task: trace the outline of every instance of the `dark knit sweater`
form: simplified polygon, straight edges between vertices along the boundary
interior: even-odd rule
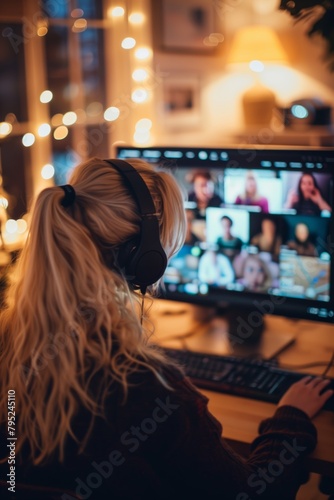
[[[96,418],[90,438],[84,452],[77,456],[77,445],[70,437],[67,442],[65,462],[61,463],[54,457],[41,467],[32,466],[26,458],[21,465],[16,467],[16,480],[27,483],[51,485],[79,492],[84,499],[136,500],[205,499],[234,500],[263,499],[293,499],[299,486],[307,477],[303,467],[303,457],[316,446],[316,430],[308,417],[300,410],[287,406],[277,409],[273,417],[262,422],[259,429],[259,435],[252,444],[252,452],[247,460],[240,457],[221,438],[222,426],[207,410],[207,401],[179,371],[169,368],[164,373],[174,390],[169,390],[162,386],[151,373],[137,374],[133,380],[137,383],[130,389],[126,403],[122,402],[123,395],[120,390],[113,391],[106,403],[106,419]],[[83,410],[74,418],[73,427],[79,437],[85,434],[89,421],[89,415]],[[0,465],[1,479],[5,479],[9,468],[7,463]],[[70,500],[71,496],[63,495],[63,500]]]

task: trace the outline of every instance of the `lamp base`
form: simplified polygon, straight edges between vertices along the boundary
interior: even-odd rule
[[[276,105],[276,100],[274,92],[261,84],[257,83],[245,92],[242,98],[242,102],[243,108],[245,125],[248,127],[261,126],[266,126],[270,125],[272,118],[274,109]]]

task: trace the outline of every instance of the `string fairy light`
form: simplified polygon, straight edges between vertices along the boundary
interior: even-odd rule
[[[1,138],[5,137],[11,133],[12,129],[12,124],[11,124],[8,122],[0,122],[0,138]]]
[[[136,44],[136,40],[132,37],[126,37],[122,40],[121,45],[121,47],[124,49],[128,50],[133,48]]]
[[[49,135],[51,131],[51,127],[49,123],[42,123],[38,128],[38,136],[41,137],[45,137]]]
[[[76,123],[87,124],[101,123],[101,119],[107,122],[114,122],[121,117],[120,107],[110,106],[103,109],[101,102],[96,101],[89,104],[86,109],[70,110],[64,113],[55,113],[46,121],[35,126],[33,131],[29,129],[22,135],[23,124],[19,124],[14,116],[14,120],[0,122],[0,140],[11,134],[22,136],[22,144],[25,148],[33,146],[35,142],[52,134],[53,138],[58,141],[65,140],[69,133],[68,127]],[[150,75],[148,71],[147,62],[152,56],[152,47],[142,44],[138,46],[136,38],[132,36],[126,36],[119,41],[121,49],[128,50],[135,49],[130,57],[137,62],[131,72],[131,77],[134,84],[130,97],[133,102],[139,105],[148,101],[150,97],[149,89],[145,85],[141,86],[136,85],[147,81]],[[107,11],[107,18],[125,18],[132,30],[141,29],[147,18],[144,12],[134,11],[127,14],[124,7],[117,5]],[[149,141],[152,125],[152,121],[148,118],[143,118],[137,121],[133,138],[137,143],[143,143]],[[70,13],[73,24],[68,26],[75,34],[87,30],[88,24],[82,9],[73,9]],[[48,104],[55,98],[51,89],[46,88],[40,92],[38,97],[41,104]],[[53,164],[45,164],[41,169],[40,174],[43,179],[52,179],[56,173]],[[39,36],[49,36],[49,28],[53,22],[52,18],[39,23]],[[9,226],[9,235],[14,223],[10,222]],[[145,62],[146,66],[142,67],[140,63]]]
[[[48,163],[49,164],[45,164],[41,170],[41,177],[46,180],[49,179],[53,178],[55,174],[55,170],[53,165]]]

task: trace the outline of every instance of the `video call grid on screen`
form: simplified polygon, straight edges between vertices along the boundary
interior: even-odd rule
[[[334,276],[334,225],[332,209],[334,199],[334,150],[288,149],[264,149],[158,148],[118,147],[117,156],[125,159],[140,158],[168,170],[174,175],[185,194],[185,206],[188,230],[184,247],[170,261],[164,277],[165,286],[168,297],[199,302],[209,300],[217,301],[226,299],[234,303],[249,303],[256,298],[271,297],[282,302],[283,309],[294,310],[297,316],[328,320],[334,317]]]

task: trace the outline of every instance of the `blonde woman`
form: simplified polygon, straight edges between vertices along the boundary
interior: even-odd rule
[[[243,263],[242,270],[242,276],[239,282],[243,284],[246,289],[259,292],[268,290],[268,288],[272,286],[273,278],[269,268],[268,264],[260,255],[256,254],[248,254]],[[264,254],[268,256],[270,254]]]
[[[258,191],[257,180],[254,171],[248,170],[245,177],[245,185],[243,193],[237,196],[235,203],[237,205],[258,206],[264,214],[269,212],[269,206],[267,198],[261,195]]]
[[[285,464],[279,476],[265,483],[266,492],[273,498],[292,498],[304,477],[303,456],[316,446],[316,432],[310,418],[318,412],[331,393],[320,394],[327,384],[320,379],[303,379],[286,393],[273,417],[262,423],[259,436],[253,444],[251,457],[245,460],[236,455],[221,438],[221,426],[208,411],[206,398],[196,391],[179,369],[150,342],[141,324],[137,304],[138,296],[131,289],[119,263],[124,257],[124,246],[130,242],[130,254],[142,235],[143,221],[132,191],[117,170],[106,161],[94,158],[76,167],[68,186],[47,188],[39,194],[33,209],[29,237],[20,257],[6,296],[6,305],[0,317],[0,392],[1,479],[7,481],[6,490],[10,488],[13,475],[8,442],[15,447],[15,482],[59,488],[61,499],[85,498],[96,499],[245,498],[259,489],[258,471],[284,456]],[[182,246],[186,230],[182,196],[176,181],[166,172],[154,171],[150,165],[131,160],[132,165],[142,178],[153,198],[159,224],[160,239],[168,259]],[[15,411],[15,427],[8,423],[8,407]],[[8,433],[13,427],[17,441],[7,441]],[[299,456],[290,452],[296,440]]]

